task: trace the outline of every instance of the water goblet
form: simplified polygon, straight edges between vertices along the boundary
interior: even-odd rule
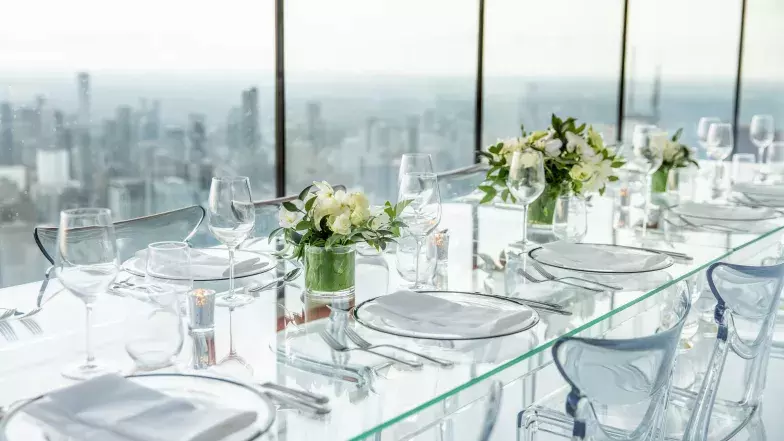
[[[99,296],[105,293],[119,272],[119,261],[116,248],[115,233],[110,210],[105,208],[86,208],[61,211],[55,259],[55,270],[58,279],[67,290],[84,302],[86,309],[86,360],[83,364],[68,367],[61,373],[64,377],[76,380],[85,380],[108,373],[118,371],[115,367],[97,360],[94,355],[91,336],[93,306]]]
[[[441,204],[437,178],[434,173],[420,172],[407,172],[402,178],[399,187],[398,202],[408,201],[408,205],[399,214],[400,220],[406,224],[406,230],[415,240],[415,273],[413,289],[418,289],[420,285],[419,280],[419,261],[422,244],[429,233],[436,229],[441,219]]]
[[[728,123],[712,123],[708,131],[707,144],[708,157],[717,161],[714,176],[713,189],[717,199],[722,194],[722,182],[724,174],[724,166],[723,161],[732,153],[733,145],[733,136],[732,125]]]
[[[434,172],[431,154],[425,153],[407,153],[402,155],[399,169],[398,180],[398,185],[406,173],[415,172],[432,173]]]
[[[209,229],[213,235],[228,248],[229,260],[229,291],[217,301],[224,306],[242,306],[253,301],[253,296],[249,294],[236,292],[234,276],[234,256],[236,248],[246,239],[250,236],[255,224],[255,213],[248,177],[213,177],[211,185],[209,199]]]
[[[537,151],[530,149],[522,152],[515,152],[512,157],[510,165],[509,174],[507,178],[507,187],[513,197],[513,201],[523,207],[521,250],[524,252],[528,246],[527,232],[528,216],[528,207],[533,202],[543,193],[546,182],[544,167],[544,159],[542,153]]]
[[[643,176],[644,214],[642,228],[642,235],[646,236],[650,205],[651,177],[659,168],[663,162],[663,155],[664,149],[668,141],[668,137],[667,133],[659,130],[653,126],[636,126],[633,142],[633,155],[632,162],[639,169]]]
[[[697,136],[699,145],[707,152],[708,146],[707,142],[709,129],[712,124],[721,122],[720,118],[716,117],[701,117],[698,123],[697,132]]]

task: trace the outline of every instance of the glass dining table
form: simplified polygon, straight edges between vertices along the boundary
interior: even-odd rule
[[[621,290],[589,290],[549,280],[533,282],[520,275],[531,265],[528,255],[505,252],[521,236],[521,211],[510,207],[480,205],[472,199],[444,203],[440,228],[448,229],[449,241],[447,257],[437,265],[435,283],[438,288],[559,304],[570,316],[539,309],[539,322],[529,330],[503,337],[464,341],[415,339],[381,333],[356,323],[351,309],[367,300],[397,291],[403,284],[393,252],[359,254],[357,260],[355,296],[338,299],[311,298],[304,293],[302,276],[277,289],[261,292],[252,304],[232,310],[220,308],[216,311],[214,331],[188,336],[174,370],[229,376],[255,383],[273,382],[330,397],[331,413],[316,417],[305,412],[280,408],[268,439],[292,440],[399,439],[475,439],[482,400],[494,380],[504,383],[504,411],[497,425],[498,439],[514,439],[517,413],[564,385],[552,365],[549,348],[559,337],[577,335],[599,337],[612,333],[632,337],[655,333],[671,292],[686,287],[699,296],[700,277],[711,263],[719,261],[758,264],[765,258],[780,258],[784,219],[752,223],[742,229],[722,231],[664,222],[644,233],[638,228],[618,228],[618,213],[611,197],[592,199],[585,242],[664,250],[687,255],[666,269],[614,278]],[[56,294],[61,286],[53,280],[42,311],[35,316],[36,328],[8,321],[9,329],[0,334],[0,406],[7,406],[71,383],[58,374],[63,365],[80,358],[83,345],[83,307],[80,300],[66,293]],[[135,331],[131,325],[138,299],[112,294],[101,297],[95,307],[94,345],[97,356],[121,366],[127,374],[134,369],[122,342]],[[348,327],[373,344],[398,346],[449,362],[446,367],[420,359],[422,367],[415,369],[362,350],[338,351],[327,345],[319,333],[327,330],[346,346],[357,347],[344,332]],[[0,306],[24,311],[34,307],[38,283],[0,289]],[[240,286],[260,284],[285,274],[292,264],[280,259],[276,271],[237,281]],[[554,240],[547,227],[529,229],[529,238],[540,243]],[[414,361],[417,357],[393,347],[378,347],[377,352]],[[218,364],[232,343],[242,363]],[[264,239],[245,248],[262,252],[273,249]],[[222,285],[206,285],[196,286],[226,290]],[[568,274],[553,268],[556,277]]]

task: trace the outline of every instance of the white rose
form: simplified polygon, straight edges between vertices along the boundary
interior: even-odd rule
[[[279,212],[278,219],[279,217],[279,225],[284,228],[293,228],[303,219],[304,215],[301,211],[290,211],[282,206]],[[298,200],[291,201],[298,209],[302,209],[303,205],[304,205],[302,201]]]
[[[581,151],[587,148],[588,145],[584,138],[572,132],[566,132],[565,135],[567,139],[567,152]]]
[[[333,217],[330,225],[330,229],[336,234],[343,235],[348,235],[352,226],[349,211],[345,211],[337,216]]]
[[[319,195],[328,196],[330,197],[334,195],[334,191],[330,184],[325,181],[318,182],[314,181],[313,184],[318,190]]]
[[[560,139],[551,139],[544,144],[544,149],[547,156],[552,157],[558,157],[561,153],[562,143]]]
[[[337,204],[342,208],[349,207],[349,195],[343,190],[337,190],[334,194],[334,198]]]
[[[352,210],[356,210],[357,208],[361,208],[366,210],[369,209],[369,202],[365,194],[360,192],[353,192],[348,197],[348,205]]]
[[[663,152],[663,158],[665,162],[670,163],[675,163],[681,153],[681,147],[678,142],[670,141],[668,140]]]
[[[364,223],[370,216],[370,212],[368,208],[360,207],[358,206],[351,212],[350,217],[351,222],[354,226],[358,226]]]
[[[320,230],[320,222],[325,217],[337,214],[341,211],[341,207],[333,195],[329,194],[330,195],[319,193],[314,204],[313,211],[314,224],[317,230]]]
[[[585,182],[592,177],[594,172],[592,164],[577,164],[572,167],[569,173],[571,178],[576,181]]]

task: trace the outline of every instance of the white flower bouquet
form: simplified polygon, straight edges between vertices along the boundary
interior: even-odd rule
[[[607,183],[617,180],[614,170],[622,166],[625,162],[605,145],[600,134],[591,127],[584,124],[577,126],[575,118],[561,119],[553,114],[550,127],[545,130],[528,133],[521,127],[522,137],[502,140],[480,153],[487,161],[491,167],[487,174],[486,179],[478,188],[485,194],[480,203],[487,203],[499,196],[502,201],[517,202],[507,187],[507,181],[511,159],[515,152],[531,149],[541,151],[545,159],[544,163],[547,187],[542,195],[529,207],[529,219],[534,223],[552,223],[554,201],[563,191],[570,191],[578,195],[583,195],[593,192],[603,193]]]
[[[666,140],[663,149],[663,160],[662,164],[652,176],[651,187],[652,191],[659,193],[666,191],[668,177],[670,170],[678,168],[684,168],[693,165],[700,167],[695,159],[695,152],[687,146],[679,142],[683,129],[680,127],[672,137]]]
[[[360,192],[347,193],[343,190],[335,190],[328,182],[321,181],[307,187],[292,202],[284,202],[279,212],[279,227],[270,234],[269,241],[282,234],[288,246],[283,253],[303,261],[305,265],[305,287],[309,292],[332,293],[353,290],[354,280],[354,244],[364,242],[379,250],[385,249],[387,245],[400,235],[400,229],[406,225],[397,218],[408,203],[404,201],[394,205],[389,202],[379,207],[371,207],[365,194]]]

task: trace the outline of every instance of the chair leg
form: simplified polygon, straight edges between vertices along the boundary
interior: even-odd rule
[[[518,414],[517,425],[517,441],[535,441],[536,437],[536,433],[540,431],[555,435],[562,436],[567,439],[571,439],[574,419],[562,413],[546,407],[533,405]]]

